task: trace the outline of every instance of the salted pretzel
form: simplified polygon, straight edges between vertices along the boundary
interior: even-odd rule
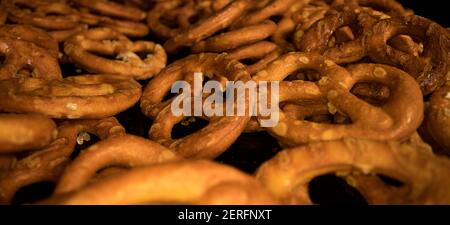
[[[4,36],[24,41],[30,42],[48,51],[52,54],[54,58],[58,58],[59,50],[58,42],[50,35],[46,32],[38,28],[28,25],[4,25],[0,27],[0,36]]]
[[[148,79],[161,71],[166,66],[167,56],[163,48],[158,44],[147,41],[140,41],[132,42],[125,36],[119,32],[108,28],[94,28],[81,33],[72,37],[64,43],[64,51],[75,64],[93,73],[100,73],[117,74],[138,79]],[[116,60],[108,59],[98,55],[105,55],[116,56]],[[146,54],[143,60],[138,54]]]
[[[315,23],[301,36],[300,33],[296,32],[295,44],[300,51],[309,52],[317,52],[322,54],[331,60],[339,64],[357,62],[367,55],[365,47],[363,43],[364,34],[370,31],[377,21],[388,16],[377,11],[356,7],[343,7],[329,12],[326,16]],[[356,36],[347,42],[341,43],[337,45],[331,41],[338,29],[348,26],[356,26],[361,30],[359,35]],[[351,32],[351,28],[350,30],[351,35],[355,35],[355,32]]]
[[[372,60],[378,63],[382,63],[395,66],[401,68],[415,78],[420,85],[424,95],[429,94],[444,83],[446,74],[449,72],[450,68],[448,61],[448,54],[450,47],[450,38],[444,28],[437,24],[427,19],[417,16],[412,16],[401,19],[390,19],[381,21],[373,27],[372,35],[367,35],[365,43],[368,49],[368,54]],[[423,43],[423,51],[421,55],[411,55],[402,51],[393,48],[387,44],[389,39],[400,34],[405,34],[410,36],[414,39],[419,40]]]
[[[218,31],[228,27],[234,22],[245,12],[247,8],[250,4],[250,0],[237,0],[230,3],[220,11],[213,15],[192,26],[188,29],[178,34],[170,39],[164,43],[164,49],[169,53],[174,53],[178,50],[183,47],[189,47],[202,40],[209,37]]]
[[[48,51],[35,45],[34,43],[19,40],[15,38],[3,36],[0,35],[0,52],[6,59],[0,67],[0,80],[22,77],[33,77],[46,80],[58,79],[62,78],[61,71],[58,63],[58,59]]]
[[[141,95],[141,86],[134,79],[122,76],[114,75],[81,75],[69,77],[61,80],[47,80],[35,78],[26,78],[12,79],[0,81],[0,108],[7,112],[23,113],[34,112],[43,114],[53,118],[62,118],[75,119],[84,118],[89,119],[102,118],[115,115],[127,109],[136,103]]]
[[[450,124],[450,83],[447,84],[436,90],[432,95],[430,99],[428,109],[427,107],[426,114],[424,124],[425,128],[434,141],[438,142],[437,143],[448,151],[450,151],[450,131],[448,128]]]
[[[54,192],[56,194],[70,192],[81,188],[88,183],[89,179],[98,171],[101,169],[113,166],[118,167],[138,167],[169,161],[179,160],[181,158],[172,151],[156,143],[143,138],[131,135],[125,135],[125,136],[108,139],[99,142],[87,149],[81,154],[67,167],[62,175]]]
[[[76,4],[80,6],[88,9],[103,15],[118,18],[134,21],[140,21],[146,18],[146,13],[138,8],[127,5],[121,4],[113,1],[105,0],[98,0],[94,1],[88,0],[73,0]]]
[[[8,12],[8,19],[15,23],[32,25],[45,30],[69,30],[78,26],[80,19],[75,10],[63,2],[62,1],[42,0],[38,1],[28,0],[4,0],[3,4]]]
[[[250,44],[257,43],[255,42],[261,41],[271,36],[275,31],[277,27],[275,23],[269,20],[262,23],[245,27],[220,34],[209,38],[203,41],[196,43],[192,48],[192,53],[213,52],[220,53]]]
[[[82,136],[78,135],[82,132],[87,132],[95,135],[102,139],[118,137],[125,134],[125,130],[114,117],[98,120],[89,120],[69,121],[62,124],[58,129],[58,135],[56,139],[46,147],[41,150],[35,152],[16,162],[13,167],[3,174],[0,180],[0,202],[5,203],[10,202],[17,190],[27,185],[42,181],[52,181],[56,182],[63,171],[64,167],[70,162],[70,157],[77,142],[82,142]]]
[[[199,20],[206,17],[210,16],[212,12],[202,3],[210,3],[212,2],[201,1],[198,4],[196,1],[188,0],[174,0],[170,1],[163,1],[157,2],[153,8],[149,12],[147,16],[147,23],[152,32],[159,37],[164,39],[168,39],[173,37],[177,35],[185,29],[188,29],[194,23],[190,22],[195,18],[200,16]],[[214,1],[215,4],[219,3],[222,1]],[[169,21],[169,25],[168,23],[164,21]]]
[[[252,177],[232,167],[205,160],[191,160],[189,161],[163,163],[142,167],[132,169],[128,172],[121,173],[110,178],[106,178],[74,192],[54,196],[49,199],[36,203],[38,204],[75,204],[79,205],[92,204],[156,204],[167,203],[212,204],[262,204],[277,204],[276,200]]]
[[[268,63],[272,62],[279,57],[282,53],[281,49],[275,44],[271,42],[265,41],[261,41],[256,43],[240,47],[235,49],[228,52],[229,57],[239,61],[249,59],[256,59],[257,61],[251,65],[247,65],[247,68],[250,74],[254,74],[266,67]]]
[[[326,98],[331,112],[340,112],[350,117],[352,123],[343,125],[319,124],[307,121],[296,120],[285,116],[283,112],[280,112],[278,126],[266,129],[278,139],[288,145],[294,145],[307,143],[313,141],[333,140],[350,137],[378,140],[401,140],[412,134],[419,126],[423,118],[423,102],[418,85],[410,76],[398,69],[380,64],[358,64],[345,69],[317,54],[312,54],[293,52],[283,56],[268,65],[266,69],[258,72],[254,78],[255,80],[282,81],[289,74],[300,69],[311,69],[317,71],[322,77],[318,83],[301,81],[285,82],[280,82],[279,103],[303,100],[314,100]],[[357,82],[368,82],[376,82],[381,83],[390,89],[389,98],[380,106],[374,106],[358,98],[349,91]]]
[[[246,67],[237,61],[231,59],[225,54],[204,53],[206,54],[191,55],[172,64],[151,80],[145,88],[141,100],[141,108],[143,113],[154,120],[149,132],[150,138],[160,143],[173,149],[179,154],[184,157],[205,158],[215,158],[228,148],[238,137],[245,127],[250,118],[250,113],[243,116],[217,116],[209,118],[209,124],[201,130],[180,139],[174,140],[171,134],[173,126],[183,120],[184,116],[174,116],[171,109],[171,103],[174,98],[164,101],[164,97],[171,89],[172,84],[177,81],[182,80],[189,82],[195,73],[202,73],[203,76],[207,76],[211,79],[221,82],[228,81],[239,81],[246,82],[251,79]],[[249,96],[245,95],[243,102],[245,108],[245,112],[249,112]]]
[[[36,114],[0,114],[0,151],[2,154],[7,153],[12,153],[30,150],[42,149],[54,139],[57,135],[56,124],[50,119],[44,116]]]
[[[308,194],[308,183],[315,177],[331,173],[346,174],[358,172],[364,175],[379,174],[387,176],[400,181],[404,184],[403,190],[396,192],[400,195],[390,201],[394,204],[448,204],[450,200],[448,189],[449,177],[450,162],[447,158],[439,157],[417,149],[413,146],[400,144],[396,142],[378,142],[363,140],[348,139],[341,141],[312,143],[305,146],[284,150],[272,159],[265,163],[259,168],[256,176],[270,191],[285,203],[292,204],[312,204],[311,200]],[[380,202],[372,202],[372,204],[380,204]]]

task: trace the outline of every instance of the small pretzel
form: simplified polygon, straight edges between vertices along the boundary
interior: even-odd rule
[[[308,195],[308,184],[313,178],[330,173],[349,174],[356,171],[365,175],[382,174],[405,183],[405,190],[402,196],[396,196],[402,202],[389,202],[399,204],[448,204],[450,200],[448,189],[450,163],[448,159],[430,154],[419,150],[412,146],[391,142],[386,143],[351,139],[340,141],[314,143],[301,147],[285,150],[264,164],[259,168],[256,176],[270,191],[285,203],[296,204],[312,204],[311,200]]]
[[[50,119],[44,116],[31,114],[26,115],[18,114],[0,114],[0,153],[12,153],[27,150],[32,150],[41,149],[51,142],[57,136],[56,124]]]
[[[426,111],[425,122],[425,127],[429,134],[439,145],[443,147],[450,153],[450,130],[448,129],[450,125],[450,84],[446,84],[433,93],[431,99],[430,97],[429,105]]]
[[[276,29],[276,24],[269,20],[260,24],[244,27],[240,29],[234,30],[211,37],[203,41],[196,43],[192,48],[192,53],[213,52],[220,53],[260,41],[261,41],[272,35]]]
[[[30,155],[20,160],[9,170],[4,174],[0,180],[0,202],[6,203],[10,202],[17,190],[27,185],[42,181],[56,181],[62,173],[65,166],[69,163],[71,154],[77,142],[77,137],[80,132],[88,132],[97,135],[100,139],[104,139],[112,137],[120,136],[125,134],[125,130],[118,122],[115,118],[106,118],[99,120],[83,120],[66,122],[58,128],[58,137],[49,145],[44,149],[34,152]]]
[[[71,119],[86,118],[102,118],[115,115],[127,109],[136,103],[141,95],[141,86],[133,79],[121,76],[113,75],[81,75],[66,78],[62,80],[55,80],[47,81],[42,79],[32,78],[28,78],[12,79],[0,81],[0,108],[8,112],[24,113],[33,112],[40,113],[53,118],[67,118]]]
[[[250,0],[237,0],[232,2],[223,9],[216,14],[192,26],[187,30],[178,34],[165,42],[164,47],[168,53],[175,53],[179,49],[183,47],[189,47],[200,41],[229,26],[241,16],[245,11],[250,4]]]
[[[94,1],[88,0],[74,0],[75,3],[82,7],[87,8],[91,10],[99,13],[103,15],[135,21],[141,21],[146,17],[146,13],[138,8],[117,3],[112,1],[106,0],[98,0]]]
[[[117,74],[125,76],[133,77],[137,79],[148,79],[161,71],[166,66],[167,56],[163,48],[158,44],[146,41],[140,41],[132,42],[127,37],[120,33],[109,28],[94,28],[74,36],[65,42],[64,47],[64,51],[74,63],[87,70],[93,73],[98,73]],[[117,60],[106,59],[100,56],[94,55],[96,54],[116,56]],[[142,60],[137,53],[145,53],[146,57]]]
[[[269,193],[252,177],[238,170],[231,167],[208,161],[202,161],[193,160],[184,162],[164,163],[132,169],[127,172],[121,173],[110,178],[106,178],[74,192],[54,196],[49,199],[37,203],[40,204],[75,204],[79,205],[92,204],[148,204],[169,203],[212,204],[273,204],[277,203]]]
[[[170,65],[153,79],[148,84],[145,88],[141,101],[141,108],[144,114],[155,119],[149,133],[150,138],[174,150],[179,154],[185,157],[206,158],[215,158],[228,148],[238,137],[245,127],[250,118],[248,113],[244,116],[226,116],[209,118],[210,122],[206,127],[192,134],[177,140],[172,139],[171,131],[175,124],[182,121],[185,116],[174,116],[171,110],[171,103],[173,99],[163,101],[164,97],[170,90],[173,83],[179,80],[189,80],[196,73],[202,73],[213,79],[221,81],[225,80],[246,82],[251,79],[249,74],[245,66],[238,62],[229,58],[226,54],[210,54],[191,55]],[[245,112],[249,112],[249,101],[247,94],[244,100],[245,108]]]
[[[331,61],[315,54],[289,53],[268,65],[266,69],[257,73],[254,80],[282,80],[289,74],[299,69],[313,69],[323,75],[319,83],[299,81],[280,83],[280,93],[279,102],[285,102],[303,100],[316,100],[325,97],[329,100],[330,112],[341,112],[351,118],[352,123],[343,125],[321,124],[292,119],[280,112],[278,126],[266,129],[279,140],[289,145],[303,144],[312,141],[340,139],[346,137],[355,137],[378,140],[394,140],[403,139],[411,134],[418,128],[423,117],[423,101],[417,84],[405,73],[392,67],[373,64],[359,64],[348,68],[348,72]],[[357,98],[350,91],[353,85],[361,81],[366,81],[382,83],[390,89],[389,99],[379,107],[374,106]]]
[[[72,29],[62,30],[49,31],[48,34],[54,39],[60,43],[65,41],[74,35],[80,32],[84,31],[88,29],[88,26],[84,25],[85,24],[81,24],[76,27]]]
[[[78,23],[80,19],[74,10],[63,2],[42,0],[44,1],[20,0],[5,0],[4,4],[8,12],[8,19],[15,23],[32,25],[47,30],[63,30],[72,29],[79,25]]]
[[[24,41],[31,42],[41,48],[48,50],[54,57],[54,58],[58,58],[59,49],[58,42],[54,39],[46,32],[40,29],[27,25],[5,25],[0,27],[0,36],[4,36]]]
[[[5,60],[0,69],[0,80],[12,78],[23,77],[23,74],[19,71],[24,70],[30,71],[27,75],[37,78],[49,80],[62,78],[60,69],[57,58],[48,51],[39,47],[32,43],[19,40],[16,38],[6,37],[0,37],[0,53],[5,56]]]
[[[367,35],[365,43],[368,49],[368,54],[372,60],[378,63],[382,63],[395,66],[404,70],[414,77],[420,85],[424,95],[429,94],[444,83],[446,74],[449,72],[450,68],[448,61],[448,54],[450,47],[450,38],[447,34],[446,30],[439,25],[422,17],[416,16],[411,16],[401,20],[397,19],[390,19],[381,21],[373,27],[372,35]],[[423,53],[419,56],[409,54],[393,48],[386,43],[389,39],[401,34],[409,35],[413,38],[422,41],[423,45]]]

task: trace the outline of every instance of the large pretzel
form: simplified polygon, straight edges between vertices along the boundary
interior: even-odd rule
[[[101,169],[113,166],[124,167],[136,167],[180,159],[174,152],[154,142],[136,136],[126,135],[125,136],[117,137],[101,141],[87,149],[81,154],[67,167],[62,175],[54,192],[56,194],[64,193],[73,191],[83,187],[95,173]]]
[[[18,189],[25,186],[36,182],[45,181],[56,181],[62,173],[65,166],[69,163],[71,154],[77,142],[79,132],[88,132],[97,135],[100,139],[104,139],[112,137],[120,136],[125,134],[125,130],[118,122],[115,118],[106,118],[99,120],[83,120],[66,122],[58,128],[58,136],[51,144],[41,150],[34,152],[30,155],[20,160],[2,176],[0,180],[0,202],[7,203],[11,200]]]
[[[395,68],[387,66],[374,64],[360,64],[348,67],[348,71],[332,62],[316,54],[294,53],[288,53],[272,63],[264,70],[257,73],[255,80],[282,80],[289,74],[300,69],[315,69],[323,76],[318,83],[299,81],[281,83],[279,101],[284,102],[304,100],[315,100],[325,97],[329,102],[330,111],[338,111],[350,117],[352,123],[343,125],[323,124],[297,120],[285,116],[281,111],[279,125],[266,129],[281,141],[289,145],[303,144],[311,141],[334,140],[346,137],[364,138],[378,140],[390,140],[403,139],[411,135],[419,126],[423,118],[423,102],[419,88],[415,81],[405,73]],[[379,107],[374,106],[354,96],[350,91],[355,84],[362,81],[367,82],[377,82],[389,87],[390,91],[389,99]]]
[[[18,152],[26,150],[32,150],[41,149],[51,142],[57,136],[56,124],[50,119],[44,116],[36,114],[0,114],[0,153],[9,153]]]
[[[65,52],[75,64],[93,73],[119,74],[125,76],[133,77],[137,79],[146,79],[151,77],[158,73],[165,67],[167,58],[165,51],[160,45],[152,42],[144,41],[139,41],[133,42],[121,33],[109,28],[94,28],[74,36],[65,42],[64,47]],[[116,56],[116,60],[111,60],[95,54]],[[145,53],[145,60],[139,57],[138,53]]]
[[[37,203],[40,204],[130,204],[187,203],[192,204],[274,204],[277,203],[270,194],[252,177],[234,168],[209,161],[197,160],[182,162],[164,163],[133,169],[128,172],[121,173],[115,176],[101,180],[77,191],[60,195],[56,195],[48,199]]]
[[[211,53],[207,54],[193,55],[178,61],[170,65],[153,79],[149,83],[145,88],[141,101],[141,108],[144,114],[155,119],[149,133],[151,139],[155,140],[173,149],[182,156],[189,157],[200,157],[215,158],[229,147],[237,138],[244,129],[246,124],[249,120],[249,114],[242,116],[226,116],[210,118],[210,124],[197,132],[177,140],[172,139],[171,134],[171,130],[175,124],[182,121],[185,116],[174,116],[171,110],[171,103],[173,99],[163,101],[164,97],[170,90],[173,83],[179,80],[189,80],[196,73],[201,73],[211,79],[222,81],[226,80],[233,81],[241,81],[245,82],[251,80],[250,75],[245,66],[238,62],[229,58],[226,54],[216,54]],[[249,108],[248,95],[244,98],[245,112],[248,112]]]
[[[0,67],[0,80],[22,77],[32,77],[49,80],[62,78],[61,71],[58,63],[58,59],[48,51],[35,45],[34,43],[18,40],[17,38],[7,37],[0,37],[0,53],[5,56],[5,61]]]
[[[402,204],[446,204],[450,203],[450,197],[448,192],[450,163],[448,159],[435,156],[427,152],[422,151],[412,146],[391,142],[386,143],[351,139],[340,141],[313,143],[305,146],[283,151],[260,167],[256,176],[269,190],[285,203],[296,204],[312,204],[311,200],[308,194],[308,183],[315,177],[331,173],[350,174],[354,172],[358,172],[364,175],[379,174],[393,178],[404,183],[404,190],[396,192],[403,195],[395,197],[390,203]],[[371,202],[375,204],[380,202]]]
[[[429,94],[445,82],[445,77],[450,70],[449,59],[448,53],[450,48],[450,39],[446,30],[439,25],[427,19],[417,16],[413,16],[400,19],[390,19],[381,21],[373,27],[373,31],[367,35],[365,43],[368,49],[368,53],[371,59],[376,62],[395,66],[404,70],[414,77],[420,85],[424,95]],[[405,34],[423,42],[423,52],[420,56],[412,55],[393,48],[387,44],[388,40],[395,36],[401,34]]]
[[[115,115],[127,109],[136,103],[141,95],[141,86],[134,79],[116,75],[81,75],[66,78],[61,80],[55,80],[47,81],[42,79],[32,78],[28,78],[12,79],[0,81],[0,108],[5,111],[9,112],[22,113],[34,112],[43,114],[53,118],[67,118],[71,119],[86,118],[102,118]]]

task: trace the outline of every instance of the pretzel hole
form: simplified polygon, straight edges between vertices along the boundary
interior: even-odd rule
[[[72,160],[76,159],[81,152],[82,151],[88,148],[92,145],[98,142],[100,139],[96,136],[90,133],[84,132],[80,132],[77,136],[77,143],[69,158]]]
[[[364,101],[365,101],[372,105],[377,106],[381,106],[385,104],[388,100],[390,95],[390,89],[385,85],[378,82],[359,82],[353,86],[351,90],[352,95],[353,94]]]
[[[322,76],[316,71],[311,69],[303,69],[294,72],[288,76],[283,80],[287,81],[302,80],[304,81],[317,82],[321,79]]]
[[[185,137],[198,131],[202,129],[208,125],[209,121],[199,117],[186,117],[180,122],[174,125],[172,129],[171,137],[174,139],[179,139]]]
[[[242,133],[229,149],[214,160],[237,168],[247,173],[252,174],[259,168],[261,164],[275,156],[282,149],[275,138],[264,131],[260,132],[248,133]]]
[[[35,8],[30,5],[25,3],[26,2],[15,2],[13,3],[16,8],[22,11],[29,13],[33,13],[35,10]]]
[[[318,176],[311,180],[308,185],[309,196],[312,202],[316,204],[325,205],[335,205],[339,204],[358,205],[367,205],[368,203],[357,189],[349,185],[344,179],[333,174],[328,174],[326,175]]]
[[[377,176],[379,177],[381,181],[387,185],[395,187],[403,187],[405,184],[402,182],[396,179],[392,178],[388,176],[382,175],[381,174]]]
[[[269,16],[269,20],[270,20],[276,23],[280,22],[283,18],[283,16],[281,15],[274,15],[270,17]]]
[[[49,197],[52,195],[56,185],[54,182],[46,181],[40,181],[42,182],[37,182],[32,184],[21,187],[16,193],[13,198],[11,202],[12,205],[30,204],[39,200],[41,200]]]
[[[0,54],[0,66],[3,65],[6,59],[6,58],[5,54],[1,53]]]

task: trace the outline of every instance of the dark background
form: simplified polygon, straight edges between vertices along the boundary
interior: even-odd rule
[[[450,9],[449,5],[450,1],[448,0],[396,0],[400,3],[406,8],[414,10],[415,14],[425,17],[439,23],[440,24],[445,27],[450,27]]]

